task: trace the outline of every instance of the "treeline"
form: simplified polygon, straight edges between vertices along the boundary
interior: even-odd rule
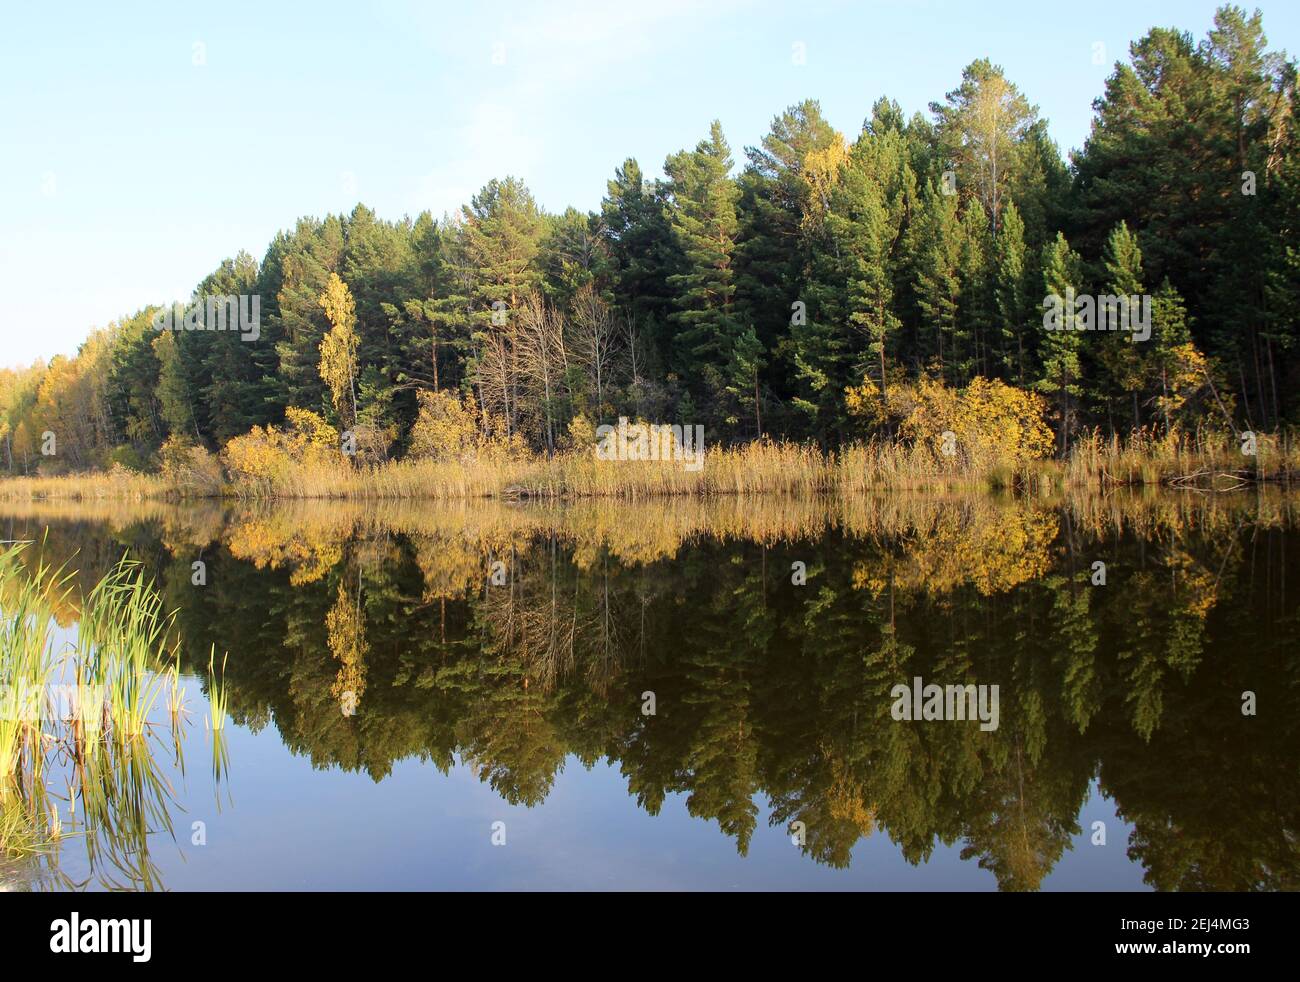
[[[668,156],[662,180],[649,180],[633,158],[615,169],[598,213],[545,213],[518,179],[491,180],[457,215],[385,221],[360,204],[348,215],[306,218],[274,239],[260,263],[245,252],[220,264],[194,291],[193,303],[211,296],[260,296],[261,321],[255,341],[235,331],[156,331],[154,305],[93,334],[75,356],[0,374],[0,436],[9,473],[121,464],[148,470],[168,439],[216,448],[253,427],[279,424],[288,408],[310,409],[341,429],[360,430],[368,456],[407,455],[419,415],[459,398],[506,440],[550,451],[618,415],[707,426],[712,443],[770,435],[835,444],[866,435],[897,435],[922,377],[961,389],[980,376],[1041,393],[1063,452],[1079,429],[1274,430],[1297,420],[1294,310],[1300,298],[1300,155],[1297,151],[1295,64],[1267,47],[1260,16],[1224,6],[1204,41],[1174,29],[1152,29],[1108,77],[1087,143],[1067,167],[1036,109],[996,65],[973,61],[954,90],[909,120],[890,99],[880,98],[853,139],[836,132],[812,100],[788,108],[737,166],[718,122],[696,146]],[[1045,331],[1044,297],[1069,294],[1150,297],[1150,338],[1136,343],[1126,331]]]

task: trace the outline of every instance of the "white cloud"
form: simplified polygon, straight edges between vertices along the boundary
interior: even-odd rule
[[[492,177],[516,176],[528,183],[545,156],[560,153],[553,137],[556,107],[581,101],[585,92],[625,76],[641,55],[662,51],[667,36],[696,32],[739,9],[751,5],[752,0],[672,0],[640,6],[585,0],[577,3],[542,4],[495,15],[489,7],[476,7],[470,23],[448,24],[445,18],[423,23],[419,11],[403,11],[416,21],[415,30],[426,30],[430,46],[462,67],[461,83],[483,97],[463,119],[430,128],[425,138],[435,166],[416,180],[411,209],[454,213]],[[504,44],[505,64],[492,64],[492,53],[496,44]],[[429,105],[455,105],[457,100],[433,95]]]

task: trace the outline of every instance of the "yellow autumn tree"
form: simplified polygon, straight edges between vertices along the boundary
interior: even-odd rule
[[[825,148],[811,151],[805,155],[801,177],[807,186],[808,192],[804,213],[801,217],[801,225],[806,233],[820,228],[830,207],[831,196],[839,182],[840,169],[848,159],[849,153],[843,134],[836,132],[833,139]]]
[[[359,341],[356,331],[355,302],[348,287],[336,273],[331,273],[325,291],[319,296],[319,302],[332,326],[321,342],[319,372],[322,379],[330,389],[334,408],[346,429],[355,428],[357,421],[357,404],[355,380],[357,372],[357,353]]]

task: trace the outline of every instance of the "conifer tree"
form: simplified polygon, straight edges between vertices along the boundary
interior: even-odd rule
[[[1015,203],[1011,201],[1004,212],[1002,225],[994,245],[994,296],[998,323],[1001,372],[1004,378],[1024,387],[1027,377],[1027,343],[1030,336],[1033,315],[1031,293],[1027,286],[1026,244],[1024,237],[1024,224]]]
[[[1104,322],[1105,313],[1099,308],[1097,328],[1106,330],[1099,334],[1098,356],[1101,372],[1097,384],[1099,396],[1109,415],[1116,399],[1127,397],[1131,402],[1133,427],[1138,429],[1142,424],[1139,402],[1145,379],[1146,367],[1144,354],[1130,331],[1108,329],[1113,326]],[[1113,230],[1108,239],[1103,261],[1108,295],[1120,298],[1121,310],[1130,310],[1130,318],[1138,313],[1130,306],[1139,301],[1144,292],[1143,283],[1142,255],[1136,235],[1130,232],[1126,223],[1121,222]],[[1111,421],[1114,430],[1113,415]]]
[[[638,332],[646,341],[653,364],[652,368],[662,374],[669,364],[668,317],[672,310],[675,291],[669,284],[669,277],[681,271],[682,257],[667,217],[664,199],[656,183],[645,179],[637,160],[629,158],[616,170],[614,178],[607,182],[607,193],[602,202],[601,233],[607,243],[613,263],[614,303],[638,325]]]
[[[922,359],[945,382],[956,378],[956,369],[963,354],[955,350],[960,284],[959,271],[961,238],[956,195],[942,193],[936,184],[930,183],[921,196],[920,213],[914,226],[910,252],[918,306],[921,314],[917,347]]]
[[[1081,336],[1075,329],[1075,313],[1070,302],[1082,284],[1082,259],[1070,247],[1064,235],[1058,232],[1056,240],[1044,249],[1042,264],[1042,278],[1045,309],[1051,301],[1058,303],[1059,315],[1053,329],[1047,329],[1046,317],[1041,347],[1042,359],[1041,373],[1034,387],[1048,396],[1056,407],[1060,454],[1065,455],[1072,427],[1077,414],[1079,399],[1083,392],[1080,359]]]
[[[993,244],[989,219],[982,207],[968,205],[961,217],[961,237],[958,266],[959,296],[958,323],[956,352],[961,354],[955,365],[959,385],[977,375],[988,376],[990,360],[990,328],[993,318],[992,282],[990,265]]]
[[[669,181],[669,220],[686,259],[686,271],[669,277],[669,283],[676,291],[676,311],[671,317],[680,327],[673,339],[675,365],[697,396],[717,401],[724,385],[723,377],[741,330],[734,306],[735,283],[734,252],[738,226],[736,212],[737,188],[729,173],[733,162],[719,122],[712,122],[709,138],[700,142],[695,149],[671,155],[664,164]]]

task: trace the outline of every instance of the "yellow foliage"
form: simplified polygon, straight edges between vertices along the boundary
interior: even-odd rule
[[[572,418],[567,426],[568,438],[568,446],[575,449],[584,450],[596,444],[596,429],[593,423],[585,414],[580,413]]]
[[[849,766],[830,752],[828,748],[822,748],[829,758],[832,777],[831,785],[827,793],[827,802],[830,816],[837,821],[850,823],[862,836],[870,836],[875,826],[875,807],[867,801],[865,789],[853,775]]]
[[[872,425],[879,425],[887,422],[887,407],[879,388],[872,379],[866,378],[860,386],[850,386],[845,389],[845,401],[847,410],[850,416],[863,420]]]
[[[938,595],[972,584],[984,596],[999,594],[1046,575],[1052,564],[1052,546],[1060,530],[1055,509],[1030,507],[1004,507],[980,498],[960,507],[937,509],[906,531],[908,541],[903,555],[883,564],[858,563],[853,570],[853,587],[878,595],[890,588],[909,591],[921,590]]]
[[[805,156],[801,176],[808,188],[808,197],[801,223],[805,231],[813,231],[820,227],[830,206],[831,196],[839,181],[840,169],[848,159],[849,153],[843,134],[836,132],[833,140],[824,149],[812,150]]]
[[[314,448],[335,449],[339,444],[339,433],[319,415],[308,410],[288,406],[285,413],[292,432],[291,436],[303,449]]]
[[[464,463],[497,460],[528,461],[532,456],[522,436],[516,432],[508,436],[505,420],[477,407],[472,394],[467,393],[461,401],[451,392],[440,391],[419,393],[420,410],[411,431],[411,445],[408,457],[414,460],[457,461]]]
[[[892,423],[901,437],[922,449],[940,469],[989,473],[999,469],[1016,471],[1051,454],[1054,439],[1046,420],[1047,404],[1041,395],[978,376],[962,391],[923,376],[914,384],[890,384],[882,397],[876,384],[867,378],[862,385],[845,389],[846,405],[850,414],[876,425]]]
[[[342,547],[338,540],[351,530],[322,532],[318,524],[281,520],[278,515],[276,519],[262,518],[246,518],[232,523],[226,535],[227,547],[235,558],[253,563],[257,569],[291,567],[290,583],[295,586],[318,582],[342,559]]]
[[[1189,412],[1195,401],[1195,397],[1205,388],[1209,373],[1209,362],[1191,341],[1174,347],[1168,353],[1162,378],[1162,394],[1155,399],[1157,411],[1174,425],[1194,425],[1197,421],[1193,413]]]
[[[335,410],[348,426],[355,425],[357,413],[355,389],[359,340],[355,330],[356,318],[354,300],[346,284],[335,273],[331,273],[326,289],[318,299],[333,327],[321,341],[319,372],[323,381],[329,386]]]
[[[365,620],[359,596],[352,597],[344,584],[340,582],[335,603],[328,613],[326,619],[328,645],[334,657],[341,665],[331,689],[332,695],[338,699],[345,715],[351,716],[366,688],[366,670],[365,657],[370,648],[365,635]]]
[[[418,394],[419,408],[417,418],[412,428],[409,456],[416,459],[454,460],[465,459],[473,454],[478,438],[477,414],[472,394],[466,394],[463,401],[450,391],[422,391]]]
[[[307,410],[291,407],[286,410],[287,427],[253,427],[249,433],[231,439],[222,451],[222,461],[236,483],[272,489],[291,471],[304,465],[337,465],[341,457],[338,432],[318,415]]]

